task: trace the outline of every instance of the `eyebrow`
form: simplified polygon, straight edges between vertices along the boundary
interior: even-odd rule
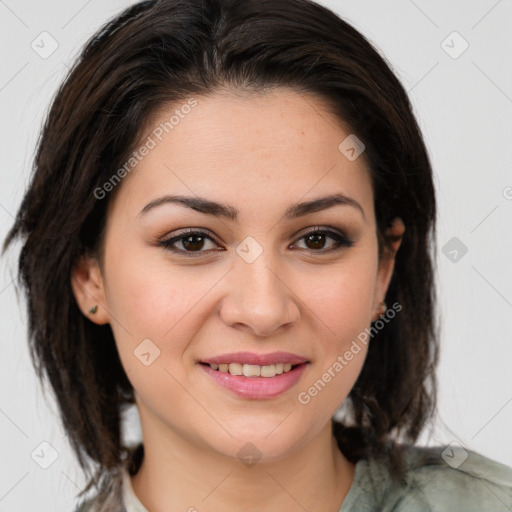
[[[164,204],[177,204],[194,210],[204,214],[225,218],[232,221],[237,221],[238,217],[239,211],[233,206],[212,201],[205,198],[176,195],[164,195],[153,200],[144,206],[144,208],[139,212],[138,216],[144,215],[151,210]],[[337,205],[347,205],[359,210],[365,220],[366,220],[365,212],[359,202],[352,198],[342,194],[335,194],[316,199],[295,204],[289,207],[286,211],[283,217],[286,220],[292,220],[313,213],[319,212]]]

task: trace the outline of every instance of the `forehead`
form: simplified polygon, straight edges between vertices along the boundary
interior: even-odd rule
[[[279,88],[263,93],[234,93],[230,91],[220,91],[208,96],[196,96],[161,108],[150,120],[136,148],[151,147],[124,180],[119,191],[125,205],[143,208],[143,200],[150,200],[165,193],[173,193],[204,196],[238,205],[243,214],[244,205],[257,214],[257,208],[267,208],[269,203],[278,204],[281,199],[289,205],[291,197],[296,200],[339,192],[357,197],[358,202],[372,203],[371,183],[364,154],[354,160],[349,159],[339,148],[351,136],[349,128],[333,115],[325,101],[318,97],[286,88]]]

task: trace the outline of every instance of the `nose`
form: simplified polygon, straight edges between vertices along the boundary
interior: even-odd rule
[[[220,317],[226,325],[248,331],[258,336],[268,336],[297,322],[300,316],[297,298],[293,292],[293,280],[288,273],[284,274],[283,269],[269,258],[264,257],[265,251],[256,261],[249,263],[237,257],[232,269],[227,276],[226,291],[220,310]]]

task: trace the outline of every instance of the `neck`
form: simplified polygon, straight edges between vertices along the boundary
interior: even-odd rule
[[[198,446],[169,430],[153,428],[148,432],[148,425],[143,425],[144,441],[144,459],[138,472],[132,479],[132,485],[135,493],[143,505],[152,512],[163,512],[169,509],[191,511],[206,509],[212,512],[224,512],[234,510],[258,511],[262,509],[271,512],[291,510],[314,512],[337,512],[350,488],[354,475],[354,465],[347,460],[339,450],[329,422],[311,441],[290,455],[274,462],[259,462],[249,467],[238,460]]]

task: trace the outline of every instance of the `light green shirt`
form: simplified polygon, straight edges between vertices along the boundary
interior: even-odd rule
[[[384,464],[372,460],[360,460],[356,463],[353,483],[338,512],[503,512],[512,511],[512,468],[496,462],[472,451],[442,447],[413,447],[405,447],[406,474],[404,482],[394,482]],[[149,512],[142,504],[133,491],[127,470],[123,469],[120,493],[122,500],[109,499],[109,505],[102,508],[95,508],[93,500],[81,506],[75,512]]]

